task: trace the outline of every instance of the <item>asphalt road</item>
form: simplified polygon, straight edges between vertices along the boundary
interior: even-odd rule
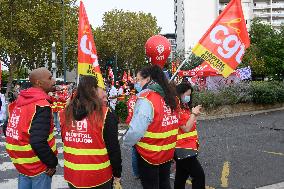
[[[200,138],[200,150],[199,159],[204,169],[206,176],[206,184],[208,189],[219,188],[226,188],[239,189],[243,188],[248,189],[283,182],[284,180],[284,111],[278,111],[269,113],[221,119],[211,120],[199,121],[198,126],[198,130]],[[0,188],[11,189],[17,188],[17,174],[5,151],[3,136],[0,139]],[[142,188],[139,181],[132,176],[131,161],[131,151],[122,145],[123,167],[123,174],[122,183],[124,189],[138,189]],[[62,145],[59,138],[58,141],[60,164],[53,180],[53,188],[68,188],[64,181],[62,168],[63,164],[62,157]],[[186,188],[191,188],[189,181]],[[125,131],[119,131],[122,133]]]

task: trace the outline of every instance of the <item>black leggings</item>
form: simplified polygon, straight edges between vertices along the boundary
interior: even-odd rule
[[[192,157],[191,157],[180,160],[176,160],[176,173],[174,185],[174,189],[185,189],[186,180],[187,180],[189,176],[192,178],[192,189],[205,189],[205,175],[203,169],[196,156]]]
[[[142,186],[143,186],[143,189],[171,189],[170,182],[170,172],[171,162],[167,162],[159,165],[154,165],[150,164],[147,162],[138,154],[138,169]]]

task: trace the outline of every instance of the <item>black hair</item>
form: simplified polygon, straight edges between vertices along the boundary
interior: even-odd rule
[[[180,101],[181,101],[181,95],[185,93],[186,91],[191,90],[190,101],[187,105],[191,108],[192,106],[192,96],[193,88],[189,82],[183,82],[179,84],[176,87],[176,89],[177,95]],[[187,108],[182,102],[181,104],[181,108]]]
[[[175,90],[169,83],[164,73],[160,67],[156,65],[151,65],[153,66],[149,66],[142,68],[138,73],[142,76],[140,77],[145,78],[150,77],[150,79],[159,84],[162,88],[165,94],[164,98],[166,105],[170,107],[172,111],[177,109],[177,105],[176,94]]]

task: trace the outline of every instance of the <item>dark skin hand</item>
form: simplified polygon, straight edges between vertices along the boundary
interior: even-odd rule
[[[55,174],[56,170],[56,168],[47,168],[45,173],[49,176],[51,177]]]

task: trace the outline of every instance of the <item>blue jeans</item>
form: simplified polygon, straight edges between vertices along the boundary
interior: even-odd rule
[[[56,128],[59,133],[61,130],[58,116],[58,112],[53,112],[54,122]]]
[[[138,162],[137,157],[138,159],[138,153],[135,147],[133,147],[132,150],[132,165],[133,173],[135,177],[139,177]]]
[[[18,189],[51,189],[51,186],[52,178],[45,173],[43,173],[39,175],[34,177],[30,177],[20,174],[19,173],[18,185]]]

